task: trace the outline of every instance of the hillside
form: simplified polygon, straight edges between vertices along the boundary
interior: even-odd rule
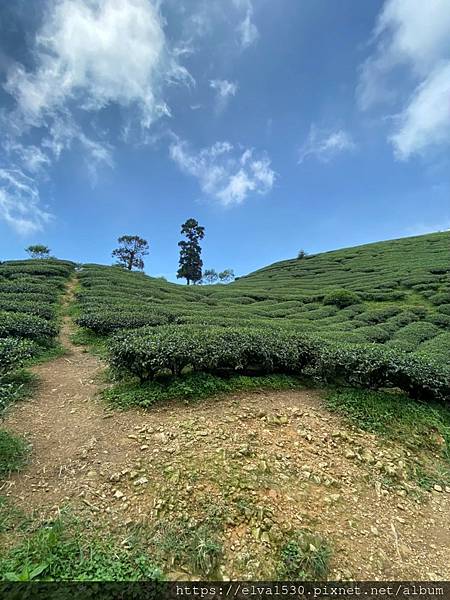
[[[227,285],[183,286],[116,267],[51,260],[9,261],[0,265],[0,545],[0,580],[227,580],[232,579],[333,580],[449,580],[450,531],[441,525],[450,519],[450,337],[449,232],[362,246],[274,264]]]
[[[418,352],[445,363],[450,351],[450,234],[446,232],[367,245],[274,264],[227,285],[197,286],[181,286],[117,268],[89,265],[84,266],[80,278],[83,287],[79,295],[81,314],[78,322],[100,334],[108,334],[117,329],[169,323],[200,325],[274,327],[311,334],[337,342],[381,344],[408,352]]]

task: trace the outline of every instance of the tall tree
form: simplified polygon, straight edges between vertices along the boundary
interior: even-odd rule
[[[206,283],[211,284],[217,281],[219,276],[217,272],[213,269],[206,269],[203,274],[203,279]]]
[[[204,236],[204,227],[200,226],[196,220],[191,218],[184,223],[181,228],[181,232],[187,239],[179,242],[180,251],[179,268],[177,272],[177,278],[185,278],[188,285],[192,282],[194,284],[200,281],[202,277],[202,269],[203,263],[201,259],[201,248],[199,242]]]
[[[112,255],[113,257],[117,258],[117,264],[124,267],[130,271],[134,268],[142,270],[144,266],[143,256],[148,255],[149,251],[149,246],[148,241],[138,236],[125,235],[118,238],[119,247],[113,250]]]
[[[225,270],[219,273],[218,276],[221,282],[226,283],[234,279],[235,278],[234,271],[231,269],[225,269]]]
[[[41,244],[38,244],[34,245],[30,245],[30,246],[26,248],[26,252],[30,255],[31,258],[36,259],[40,259],[49,258],[50,253],[50,249],[46,246]]]

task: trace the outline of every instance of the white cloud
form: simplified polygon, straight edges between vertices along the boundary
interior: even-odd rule
[[[252,21],[252,10],[248,9],[246,13],[245,17],[241,22],[238,27],[238,31],[240,35],[240,42],[243,49],[244,49],[252,45],[257,41],[259,37],[259,33],[257,27]]]
[[[31,124],[40,124],[46,116],[66,107],[69,101],[76,101],[78,106],[87,111],[97,111],[112,103],[125,107],[136,107],[139,111],[142,124],[147,127],[166,110],[161,94],[161,86],[170,80],[189,79],[188,73],[169,55],[160,15],[155,5],[147,0],[64,0],[54,3],[36,40],[35,57],[37,69],[30,73],[20,64],[10,71],[6,87],[7,91],[16,98],[21,117]]]
[[[395,121],[398,127],[390,137],[397,157],[404,160],[415,154],[424,154],[428,148],[449,143],[450,113],[448,106],[450,95],[449,77],[450,61],[450,13],[448,0],[433,0],[427,3],[420,0],[387,0],[378,18],[372,41],[375,45],[374,51],[362,66],[356,97],[362,110],[368,110],[383,102],[396,105],[399,112]]]
[[[3,145],[12,162],[10,171],[24,170],[37,176],[66,150],[77,144],[85,160],[91,181],[96,182],[98,166],[113,166],[113,147],[95,133],[95,119],[103,109],[111,105],[119,107],[131,132],[131,122],[137,124],[144,138],[149,127],[159,118],[171,115],[164,98],[165,87],[175,84],[192,84],[193,80],[187,71],[177,60],[186,53],[186,48],[171,50],[165,36],[158,0],[50,0],[45,18],[31,50],[34,65],[28,69],[17,63],[10,67],[4,89],[15,99],[15,108],[7,117],[9,135]],[[20,139],[33,128],[40,141],[27,147]],[[7,197],[11,200],[13,191],[9,190]],[[21,212],[27,204],[21,203]]]
[[[259,32],[253,21],[253,12],[254,12],[252,0],[232,0],[239,11],[244,12],[244,16],[237,27],[237,31],[239,35],[239,41],[242,49],[246,49],[257,41],[259,37]]]
[[[270,159],[266,156],[255,158],[252,150],[248,149],[243,152],[227,142],[217,142],[213,145],[198,152],[193,152],[185,141],[178,140],[170,146],[170,155],[183,172],[197,178],[203,193],[219,201],[222,205],[226,206],[239,204],[246,200],[250,193],[265,194],[272,189],[276,176],[271,167]]]
[[[308,138],[300,149],[298,161],[300,165],[306,158],[313,157],[323,162],[327,162],[340,153],[353,150],[357,147],[356,146],[350,135],[342,129],[334,131],[327,131],[319,130],[316,126],[312,125],[309,132]]]
[[[237,83],[226,80],[215,79],[210,81],[210,87],[216,91],[216,95],[217,109],[219,112],[224,110],[230,99],[236,95],[238,88]]]
[[[22,235],[32,234],[43,229],[43,226],[51,220],[51,215],[40,208],[39,193],[32,179],[19,170],[0,169],[0,217],[17,232]]]
[[[397,157],[403,160],[407,159],[414,154],[420,154],[433,147],[448,144],[450,139],[450,60],[435,69],[416,89],[408,104],[399,117],[399,123],[394,134],[390,138]]]

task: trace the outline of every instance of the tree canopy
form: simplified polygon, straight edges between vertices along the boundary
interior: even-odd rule
[[[181,240],[178,244],[180,251],[179,268],[177,272],[177,278],[185,278],[189,286],[191,282],[195,284],[202,279],[202,271],[203,263],[201,257],[201,249],[199,241],[204,238],[204,228],[198,224],[197,220],[190,218],[181,226],[181,232],[186,238],[186,240]]]
[[[50,254],[50,250],[47,246],[40,244],[35,244],[37,245],[32,245],[28,246],[25,250],[29,254],[31,258],[36,259],[40,259],[49,258]]]
[[[136,235],[132,236],[128,235],[124,235],[118,238],[119,247],[113,250],[112,255],[113,257],[117,258],[117,264],[131,271],[134,268],[141,270],[144,268],[144,262],[143,257],[149,254],[149,244],[146,240]]]

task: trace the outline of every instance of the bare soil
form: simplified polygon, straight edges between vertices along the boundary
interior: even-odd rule
[[[275,552],[289,531],[305,527],[326,537],[333,549],[331,579],[379,579],[450,580],[450,490],[425,492],[409,479],[403,464],[412,457],[404,447],[358,430],[324,408],[319,390],[241,394],[192,404],[172,403],[149,410],[114,411],[99,399],[103,361],[70,342],[74,324],[65,316],[60,338],[68,354],[33,369],[40,381],[35,397],[10,409],[4,426],[28,439],[32,446],[31,462],[21,473],[11,476],[0,492],[13,500],[14,504],[45,519],[67,506],[80,515],[127,534],[137,523],[158,529],[179,521],[194,529],[215,514],[225,550],[221,570],[224,578],[265,578],[273,574]],[[195,577],[185,566],[165,565],[172,578]]]

